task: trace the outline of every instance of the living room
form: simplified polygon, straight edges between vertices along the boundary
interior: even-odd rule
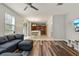
[[[0,39],[1,56],[11,56],[9,55],[14,56],[74,56],[79,55],[79,38],[78,40],[79,34],[78,32],[79,28],[78,26],[79,22],[79,17],[78,19],[79,13],[78,14],[79,8],[78,9],[79,4],[77,3],[0,3],[0,37],[1,41]],[[2,49],[5,48],[7,49]],[[10,50],[12,51],[7,51]],[[76,20],[78,21],[75,21]],[[6,43],[8,44],[5,44]]]

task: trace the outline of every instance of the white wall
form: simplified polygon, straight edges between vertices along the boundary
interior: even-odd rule
[[[47,36],[51,38],[52,36],[52,34],[53,30],[52,32],[53,27],[52,29],[53,25],[53,16],[52,16],[48,19],[47,26]]]
[[[31,22],[29,20],[27,23],[27,36],[31,36]]]
[[[9,8],[8,8],[5,6],[1,4],[0,5],[0,36],[4,35],[5,34],[4,31],[4,27],[5,17],[5,13],[8,13],[14,16],[15,16],[16,20],[16,33],[22,33],[22,23],[23,17],[22,17],[15,12]]]

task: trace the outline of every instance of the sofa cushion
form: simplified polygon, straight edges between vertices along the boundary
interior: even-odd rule
[[[8,40],[6,36],[2,36],[4,37],[0,37],[0,44],[7,42]]]
[[[24,35],[22,34],[16,34],[15,37],[17,39],[24,39]]]
[[[0,45],[2,47],[9,51],[9,50],[16,49],[17,45],[21,40],[12,40],[12,41],[4,43],[5,44]]]
[[[0,54],[6,52],[6,49],[5,49],[1,47],[0,48]]]
[[[25,51],[30,51],[32,49],[33,45],[33,41],[31,40],[23,40],[25,41],[21,41],[18,45],[19,49]]]
[[[8,40],[10,41],[15,39],[15,36],[13,35],[7,35]]]

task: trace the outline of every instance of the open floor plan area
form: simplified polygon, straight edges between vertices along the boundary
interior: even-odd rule
[[[79,3],[0,3],[0,56],[79,56]]]

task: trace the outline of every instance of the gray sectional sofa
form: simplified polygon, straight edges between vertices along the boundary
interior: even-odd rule
[[[15,51],[18,47],[18,43],[22,41],[23,41],[24,37],[24,35],[22,34],[16,34],[14,35],[8,35],[1,37],[0,38],[0,54],[7,52],[11,52]]]

